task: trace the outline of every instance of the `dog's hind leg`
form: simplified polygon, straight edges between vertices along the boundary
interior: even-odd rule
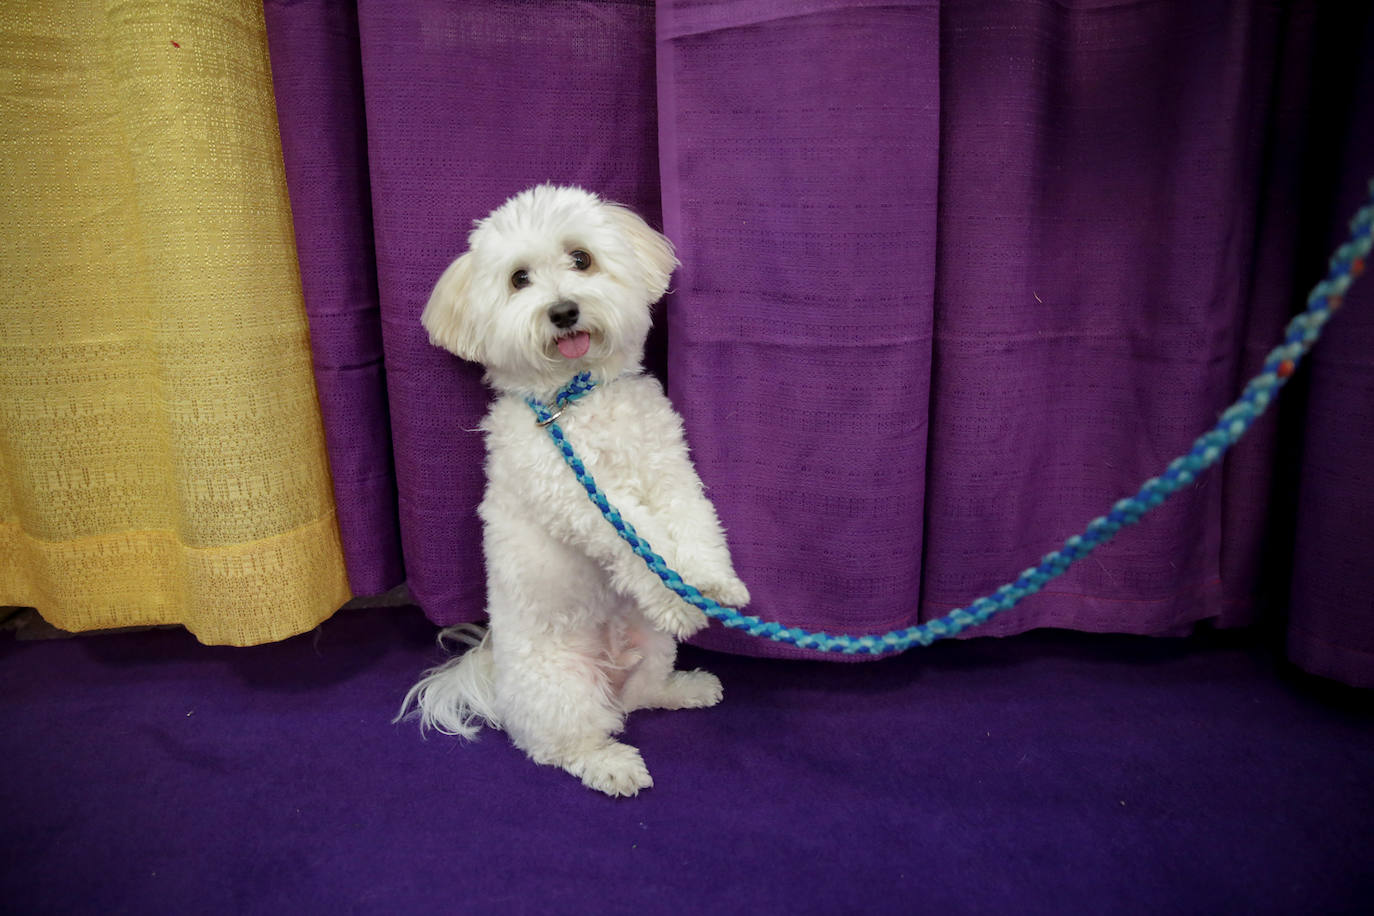
[[[537,762],[558,765],[589,787],[612,796],[634,796],[642,789],[653,787],[653,782],[638,750],[632,746],[607,737],[566,750],[548,761],[532,757]]]
[[[621,702],[627,712],[637,709],[655,708],[668,709],[701,708],[717,705],[723,697],[723,688],[717,676],[701,670],[674,671],[677,642],[668,634],[646,623],[641,626],[631,626],[627,634],[641,660],[625,681],[621,694]]]
[[[503,726],[513,741],[537,763],[557,766],[577,777],[589,787],[613,796],[630,796],[654,784],[638,750],[611,737],[623,728],[624,713],[609,687],[598,645],[587,647],[530,643],[509,647],[499,644],[501,651],[509,650],[519,655],[518,665],[497,665],[498,673],[505,667],[514,675],[500,686]]]

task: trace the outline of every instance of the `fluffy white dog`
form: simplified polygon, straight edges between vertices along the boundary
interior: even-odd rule
[[[687,454],[681,423],[657,381],[640,368],[652,304],[663,296],[676,261],[670,242],[628,210],[578,188],[543,185],[524,191],[475,224],[465,252],[441,276],[420,318],[433,343],[483,366],[497,397],[482,424],[487,444],[487,489],[480,505],[488,579],[488,630],[468,625],[451,628],[440,637],[470,645],[468,652],[427,673],[404,699],[403,717],[414,703],[423,726],[470,739],[484,723],[502,729],[536,762],[561,767],[595,789],[614,795],[633,795],[653,782],[638,750],[614,739],[632,709],[710,707],[723,697],[719,679],[705,671],[674,671],[677,641],[706,626],[706,616],[668,590],[595,508],[524,400],[529,396],[548,404],[573,375],[588,371],[599,387],[568,405],[557,422],[613,505],[686,581],[726,606],[744,606],[750,594],[733,569],[722,528]]]

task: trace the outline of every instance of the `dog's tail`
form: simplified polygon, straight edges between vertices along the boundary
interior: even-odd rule
[[[460,643],[469,647],[465,653],[425,672],[420,681],[410,689],[394,722],[409,718],[419,717],[422,731],[431,729],[468,739],[474,738],[484,723],[495,728],[502,727],[494,711],[494,695],[490,633],[487,628],[472,624],[460,624],[441,631],[438,638],[439,644]]]

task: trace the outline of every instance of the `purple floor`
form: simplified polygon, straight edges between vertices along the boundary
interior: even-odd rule
[[[471,745],[389,722],[405,689],[436,655],[430,626],[409,609],[344,612],[313,635],[253,649],[204,648],[177,630],[34,643],[0,639],[1,909],[7,912],[172,913],[675,912],[1318,913],[1366,911],[1374,896],[1374,716],[1368,695],[1281,673],[1267,655],[1232,637],[1181,641],[1039,633],[1014,639],[948,643],[868,666],[760,661],[688,650],[685,660],[718,672],[727,698],[716,710],[636,713],[626,734],[643,752],[658,785],[634,800],[595,795],[561,772],[529,764],[496,732]]]

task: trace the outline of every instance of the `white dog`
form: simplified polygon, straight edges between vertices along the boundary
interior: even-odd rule
[[[480,505],[488,579],[488,631],[466,624],[440,635],[474,648],[426,674],[404,699],[403,716],[414,702],[423,726],[470,739],[483,723],[502,729],[537,763],[558,765],[591,787],[612,795],[633,795],[653,782],[637,749],[614,740],[632,709],[710,707],[723,697],[719,679],[705,671],[673,671],[677,642],[707,625],[705,616],[665,587],[592,504],[525,400],[531,397],[547,404],[573,376],[586,370],[599,387],[568,405],[557,422],[611,503],[687,582],[726,606],[747,605],[750,595],[732,567],[723,532],[688,456],[680,421],[658,382],[640,367],[652,304],[663,295],[676,262],[671,244],[636,215],[581,189],[545,185],[524,191],[475,224],[465,252],[441,276],[420,318],[433,343],[485,367],[487,381],[498,395],[482,425],[487,440],[487,490]]]

